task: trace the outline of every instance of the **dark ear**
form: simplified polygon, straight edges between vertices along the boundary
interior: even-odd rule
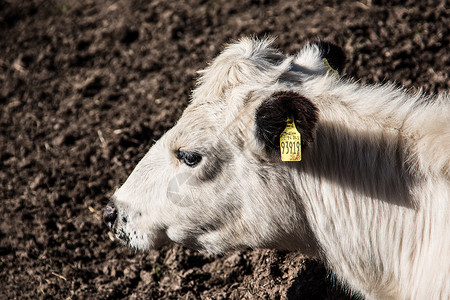
[[[283,91],[272,94],[271,97],[263,102],[256,112],[256,138],[263,143],[266,149],[270,153],[274,153],[280,150],[280,144],[279,140],[281,134],[285,128],[288,116],[293,116],[297,130],[300,132],[302,148],[306,147],[309,143],[313,141],[314,130],[318,120],[318,110],[312,102],[298,93],[291,91]]]
[[[330,66],[334,69],[340,73],[342,72],[345,65],[346,60],[346,56],[342,48],[334,44],[323,41],[318,41],[313,43],[313,44],[317,45],[320,50],[321,56],[321,58],[326,58]]]

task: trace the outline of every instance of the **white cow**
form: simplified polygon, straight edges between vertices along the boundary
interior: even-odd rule
[[[450,299],[450,102],[448,96],[426,97],[420,93],[412,95],[391,85],[362,85],[339,77],[333,69],[340,69],[344,60],[342,49],[324,42],[308,44],[296,56],[285,56],[272,48],[270,40],[243,39],[237,43],[230,45],[203,71],[191,102],[176,125],[157,142],[137,166],[123,186],[116,191],[104,214],[105,221],[117,238],[128,246],[143,250],[160,246],[170,240],[200,250],[216,253],[248,247],[257,247],[301,250],[307,255],[321,258],[343,282],[369,299]],[[284,162],[280,158],[280,134],[285,128],[288,117],[292,117],[301,136],[302,160]]]

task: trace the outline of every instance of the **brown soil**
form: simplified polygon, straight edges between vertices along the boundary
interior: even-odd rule
[[[342,45],[348,55],[346,74],[367,82],[395,81],[413,90],[424,87],[430,94],[448,89],[450,23],[449,10],[444,1],[292,1],[288,2],[239,0],[144,1],[0,0],[0,295],[0,299],[117,299],[196,298],[211,299],[240,298],[289,299],[349,299],[321,264],[307,260],[297,253],[262,250],[235,252],[222,257],[205,255],[176,245],[148,253],[136,253],[111,241],[100,217],[109,195],[121,184],[153,142],[172,126],[186,106],[196,78],[196,70],[204,67],[222,48],[225,43],[245,35],[276,35],[279,49],[292,55],[308,40],[320,38]]]

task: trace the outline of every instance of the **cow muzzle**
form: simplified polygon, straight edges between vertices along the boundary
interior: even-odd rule
[[[117,217],[117,210],[112,200],[107,205],[103,213],[103,220],[105,224],[106,224],[110,231],[113,231],[114,225],[116,221]]]

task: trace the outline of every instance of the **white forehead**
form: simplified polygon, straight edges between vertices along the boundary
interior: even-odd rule
[[[285,56],[271,46],[273,39],[260,40],[244,38],[237,43],[228,46],[205,70],[201,71],[197,86],[193,93],[192,101],[173,130],[171,139],[172,143],[171,148],[181,147],[193,143],[201,144],[219,138],[226,131],[253,126],[256,108],[265,99],[269,98],[274,91],[300,89],[299,82],[311,75],[323,72],[323,64],[320,58],[320,50],[314,45],[307,45],[297,56]]]

